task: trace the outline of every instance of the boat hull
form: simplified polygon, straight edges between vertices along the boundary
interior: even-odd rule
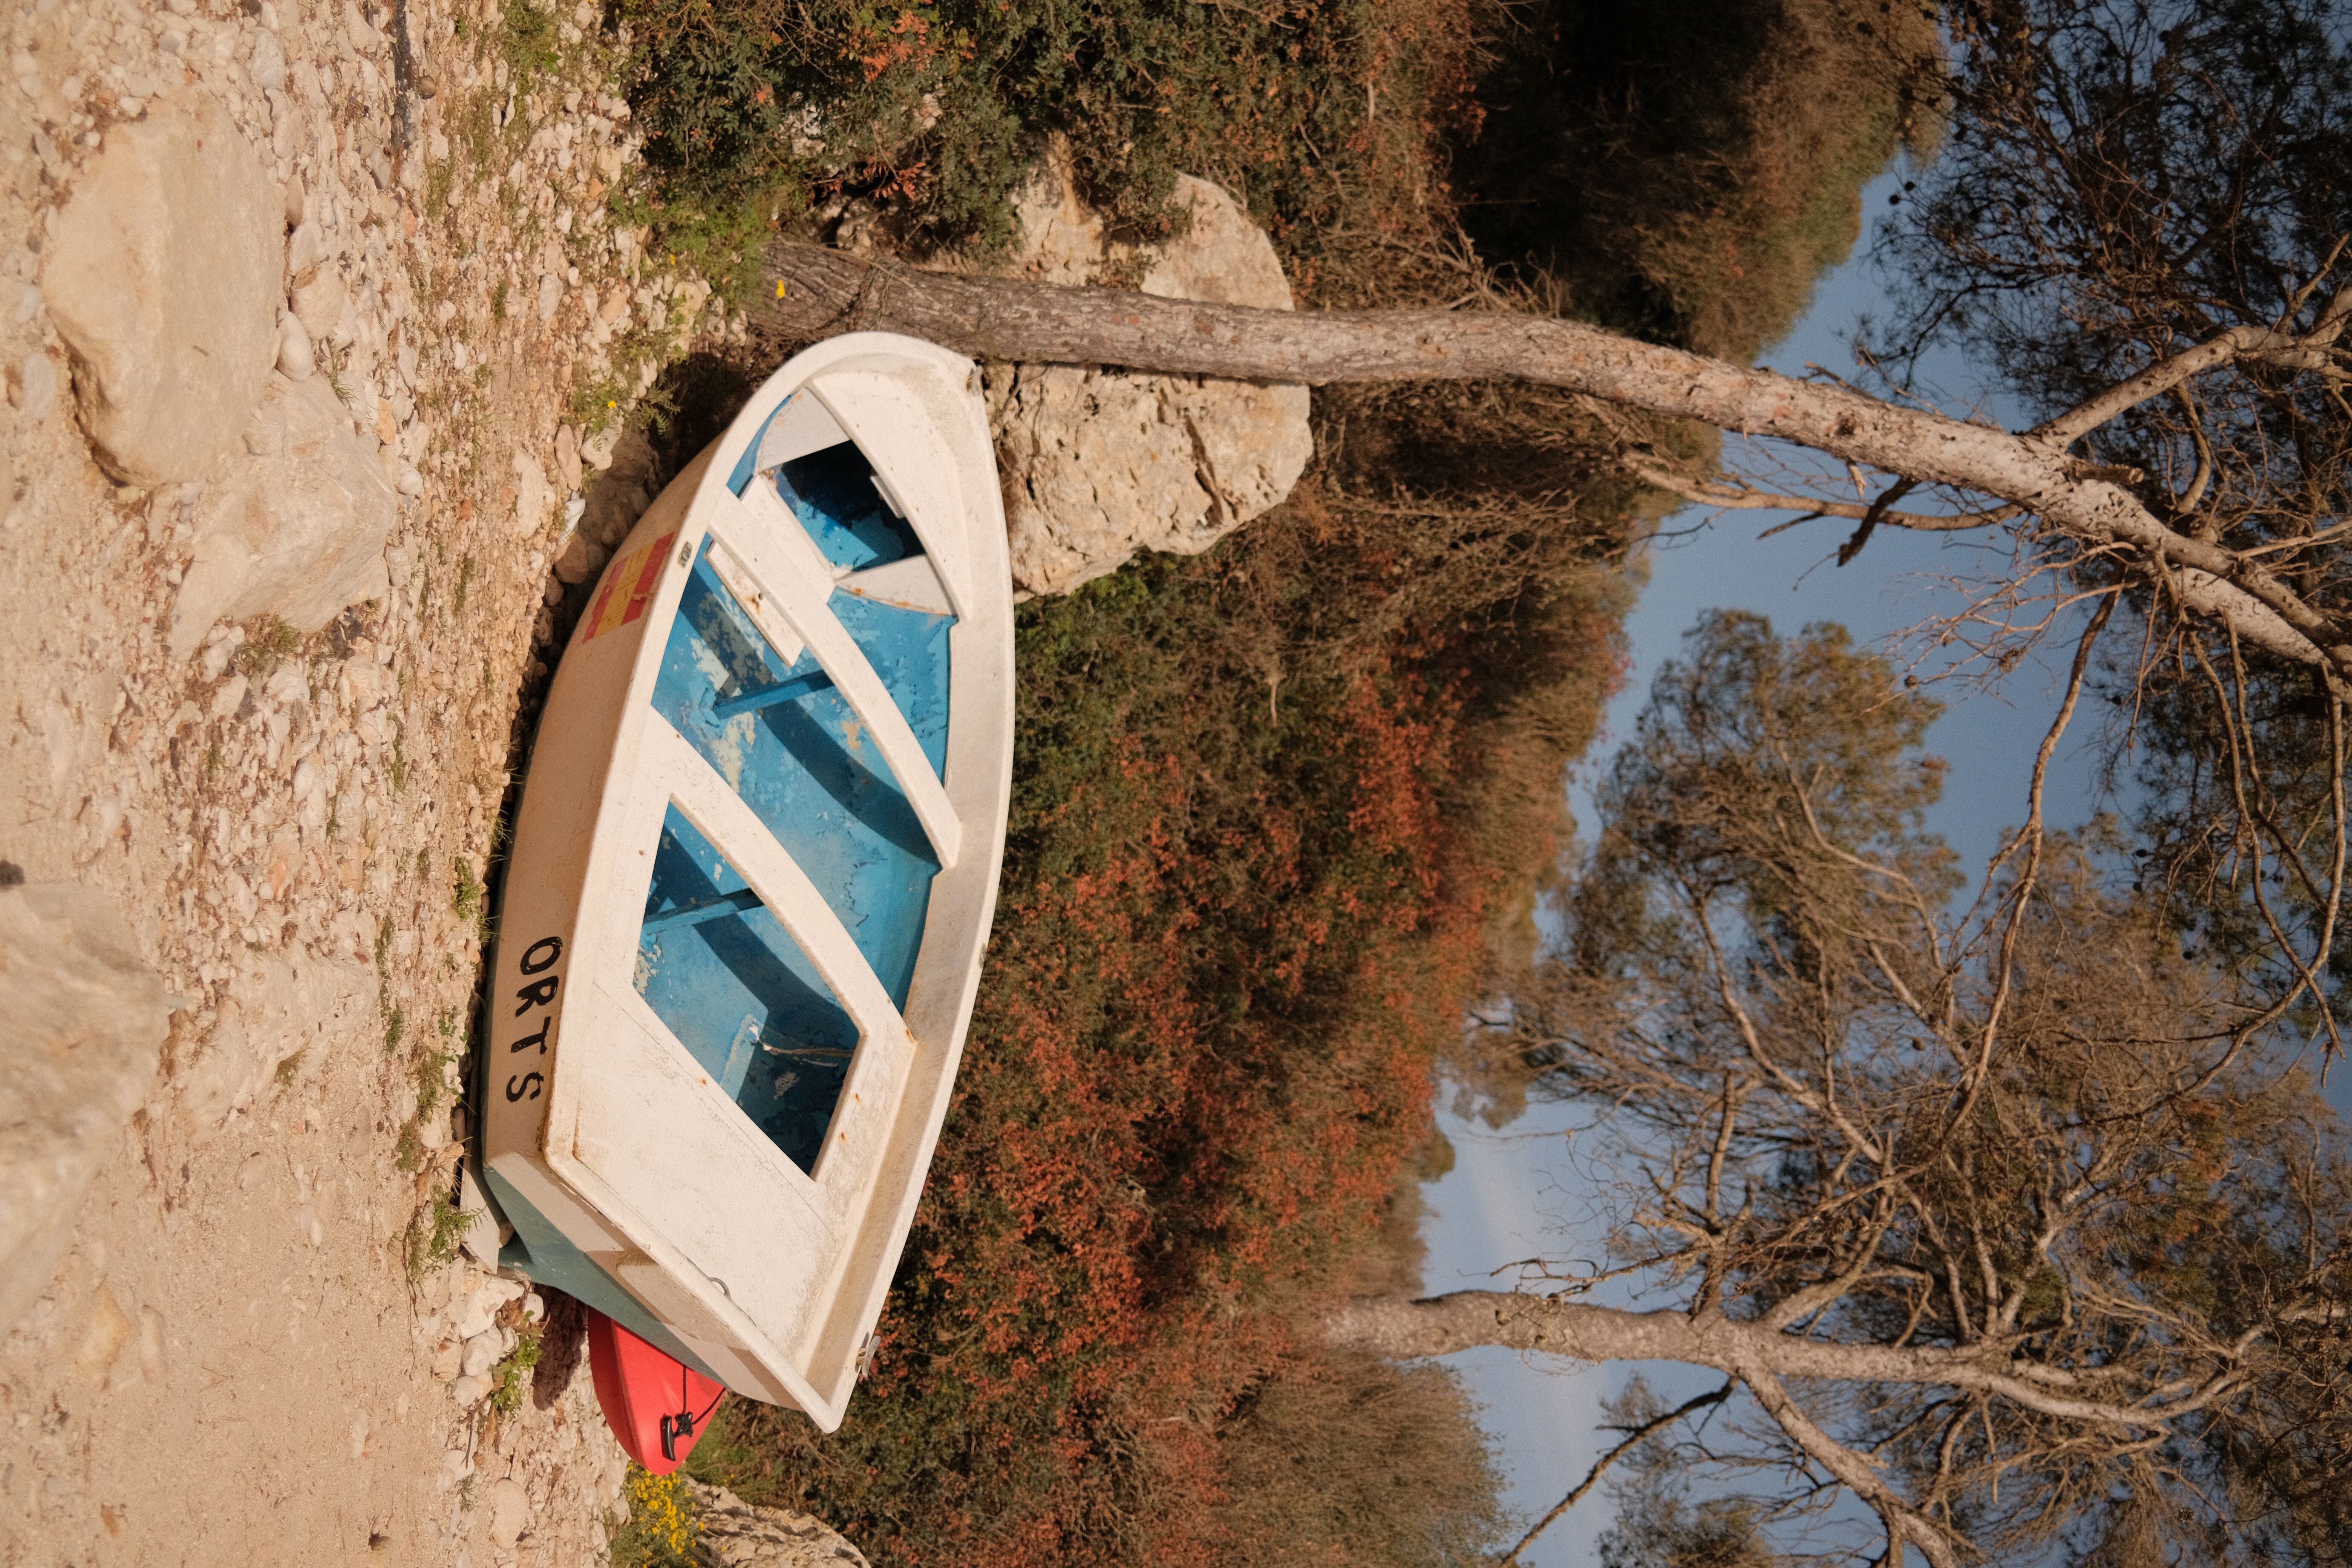
[[[606,1420],[628,1457],[653,1475],[668,1475],[683,1463],[704,1432],[726,1392],[723,1385],[693,1371],[604,1315],[591,1310],[585,1331],[593,1386]]]
[[[800,1407],[826,1430],[839,1422],[908,1231],[960,1058],[994,900],[1010,784],[1012,670],[1009,562],[984,418],[969,363],[912,340],[857,333],[796,356],[761,389],[734,426],[671,483],[615,553],[551,683],[515,826],[478,1047],[482,1184],[515,1232],[502,1260],[603,1313],[660,1352],[746,1396]],[[782,822],[748,775],[729,776],[711,737],[752,732],[750,719],[661,705],[679,662],[681,605],[722,581],[772,634],[772,664],[824,655],[850,744],[898,788],[898,836],[920,849],[919,947],[876,958],[863,905],[838,920],[845,894],[807,876],[806,823]],[[646,980],[665,861],[694,844],[744,885],[733,898],[775,921],[858,1036],[831,1110],[812,1122],[822,1142],[791,1143],[742,1112],[738,1064],[694,1053],[678,1010],[709,992],[706,982],[666,989]],[[778,451],[778,427],[812,405],[873,465],[875,486],[916,531],[929,574],[909,601],[952,624],[938,637],[948,716],[934,736],[904,723],[843,625],[900,579],[878,569],[844,579],[778,500],[758,462]],[[674,927],[712,911],[662,913]]]

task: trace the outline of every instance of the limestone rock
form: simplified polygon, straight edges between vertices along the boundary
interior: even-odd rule
[[[528,538],[537,533],[550,519],[556,499],[548,482],[544,468],[535,457],[520,451],[513,456],[513,466],[516,476],[516,510],[513,525],[517,536]]]
[[[320,1049],[321,1040],[350,1033],[375,1005],[376,982],[367,968],[347,962],[271,957],[256,960],[236,977],[200,1046],[182,1063],[173,1085],[193,1117],[192,1137],[198,1144],[210,1138],[275,1080],[282,1066],[302,1054]]]
[[[595,465],[604,470],[586,492],[586,504],[580,524],[580,534],[607,552],[619,544],[646,510],[658,486],[656,470],[658,459],[641,431],[633,427],[614,430],[601,453],[602,461]]]
[[[45,352],[36,349],[25,356],[12,383],[13,400],[27,426],[39,424],[54,411],[58,402],[58,376],[55,364]]]
[[[81,416],[100,463],[118,479],[145,486],[197,479],[235,446],[279,352],[276,313],[283,260],[281,197],[237,129],[210,99],[192,94],[185,102],[158,101],[142,120],[113,125],[58,217],[41,281],[49,312],[71,353]]]
[[[291,298],[294,315],[313,340],[331,339],[347,315],[350,306],[350,296],[340,276],[331,269],[320,268],[294,289]],[[298,232],[297,247],[301,242]]]
[[[308,379],[315,370],[315,352],[309,334],[299,317],[289,310],[283,313],[279,324],[279,346],[277,365],[279,372],[289,379],[299,381]]]
[[[163,1316],[154,1307],[142,1308],[138,1328],[137,1345],[142,1378],[151,1384],[159,1384],[164,1382],[168,1373],[169,1360]]]
[[[511,1550],[530,1521],[530,1508],[528,1493],[520,1483],[511,1478],[502,1478],[488,1487],[483,1501],[487,1513],[490,1538],[499,1548]]]
[[[149,1091],[175,999],[140,961],[134,940],[105,893],[75,884],[51,882],[0,889],[0,1333],[16,1324],[47,1285],[70,1240],[81,1200],[110,1155],[123,1125]]]
[[[1312,456],[1308,389],[1196,377],[1148,376],[1075,367],[1023,365],[991,374],[986,395],[1000,452],[1015,585],[1029,594],[1063,593],[1115,570],[1142,549],[1196,553],[1285,499]],[[1204,180],[1180,176],[1176,197],[1192,211],[1188,230],[1148,257],[1114,239],[1077,195],[1066,153],[1055,148],[1017,202],[1023,238],[1011,263],[996,269],[1054,283],[1082,284],[1143,265],[1142,291],[1165,296],[1290,310],[1294,300],[1272,244],[1230,195]]]
[[[600,471],[611,468],[624,432],[623,426],[614,421],[583,437],[579,447],[579,457],[587,468]]]
[[[464,1342],[460,1370],[461,1375],[477,1376],[486,1374],[502,1357],[504,1351],[500,1334],[494,1329],[485,1331]]]
[[[110,1291],[101,1286],[91,1303],[83,1333],[74,1353],[74,1361],[86,1375],[103,1380],[131,1333],[131,1321]]]
[[[507,1303],[522,1296],[527,1288],[520,1283],[501,1278],[494,1277],[483,1280],[454,1314],[454,1331],[459,1339],[469,1342],[492,1331],[494,1318]]]
[[[284,49],[274,34],[265,30],[257,38],[248,67],[249,71],[256,85],[267,90],[280,90],[286,86],[288,68]]]
[[[1024,365],[991,371],[986,391],[1005,482],[1013,581],[1032,594],[1063,593],[1113,571],[1143,549],[1197,554],[1286,497],[1312,451],[1302,386],[1265,386],[1187,377],[1154,377],[1072,367]]]
[[[575,531],[568,539],[550,568],[559,581],[568,585],[580,584],[603,566],[609,552],[583,532]]]
[[[383,558],[384,540],[396,517],[397,500],[373,444],[355,435],[351,416],[322,375],[294,382],[273,374],[264,401],[245,431],[245,451],[207,488],[196,510],[194,559],[178,593],[171,637],[173,657],[186,658],[217,620],[272,613],[304,633],[320,629],[352,603],[384,596],[389,587]]]
[[[687,1483],[697,1510],[699,1532],[694,1552],[700,1568],[867,1568],[862,1552],[823,1522],[811,1516],[782,1509],[753,1507],[726,1489],[690,1480]]]
[[[1163,298],[1193,300],[1286,310],[1296,307],[1286,277],[1270,240],[1236,200],[1217,185],[1189,176],[1179,176],[1175,198],[1189,208],[1191,223],[1183,234],[1158,249],[1138,287],[1141,292]]]
[[[555,447],[557,478],[567,493],[580,489],[583,474],[577,427],[567,423],[558,429]]]

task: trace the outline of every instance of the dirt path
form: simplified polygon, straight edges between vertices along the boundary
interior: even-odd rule
[[[621,40],[595,37],[596,16],[416,0],[397,15],[328,0],[24,0],[5,24],[11,75],[0,86],[0,348],[11,395],[1,439],[0,855],[33,881],[78,880],[110,891],[152,966],[182,1000],[152,1089],[92,1190],[64,1268],[0,1349],[0,1563],[583,1563],[601,1561],[623,1468],[581,1374],[554,1400],[497,1412],[481,1360],[509,1346],[536,1306],[463,1261],[436,1262],[416,1219],[447,1186],[450,1100],[480,952],[481,892],[520,692],[541,675],[558,558],[575,581],[602,562],[592,538],[566,531],[585,413],[616,419],[689,334],[718,331],[702,284],[648,264],[641,234],[609,226],[604,199],[635,150],[608,81]],[[224,107],[288,198],[292,298],[331,381],[403,494],[388,552],[390,594],[298,640],[264,617],[215,628],[190,657],[167,647],[199,496],[183,487],[117,488],[95,464],[75,410],[69,363],[45,301],[44,245],[111,125],[196,96]],[[644,500],[625,477],[590,516],[591,531]]]

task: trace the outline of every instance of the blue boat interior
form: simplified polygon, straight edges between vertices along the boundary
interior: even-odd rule
[[[890,508],[870,465],[855,444],[845,442],[782,464],[777,470],[777,489],[822,552],[837,569],[864,570],[923,553],[911,527]]]
[[[895,773],[827,673],[807,652],[788,662],[718,574],[707,541],[691,574],[656,676],[653,704],[721,776],[814,884],[898,1008],[905,1008],[939,863]],[[661,827],[637,950],[635,985],[648,1005],[751,1120],[803,1171],[813,1172],[859,1040],[856,1026],[803,951],[719,849],[673,805]],[[877,673],[937,775],[944,777],[952,616],[933,615],[835,587],[827,605]],[[835,568],[861,569],[921,553],[919,540],[885,502],[863,453],[847,442],[783,464],[773,482]]]
[[[699,1064],[763,1133],[804,1171],[813,1171],[859,1041],[859,1030],[804,952],[718,849],[673,805],[661,832],[635,963],[635,986]]]

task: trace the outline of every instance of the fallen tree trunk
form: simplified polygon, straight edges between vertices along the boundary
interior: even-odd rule
[[[2137,479],[2069,456],[2067,434],[2020,434],[1881,401],[1853,391],[1628,339],[1578,322],[1488,310],[1286,311],[927,271],[803,243],[777,241],[765,253],[778,295],[759,307],[765,326],[800,342],[866,329],[917,335],[978,358],[1115,366],[1147,372],[1311,384],[1405,380],[1524,380],[1748,435],[1782,439],[1908,479],[1993,497],[2158,580],[2188,612],[2224,622],[2241,639],[2295,662],[2352,674],[2352,637],[2259,562],[2168,527],[2123,480]]]
[[[1439,1356],[1486,1345],[1589,1362],[1668,1360],[1722,1372],[1744,1386],[1792,1444],[1878,1511],[1889,1533],[1889,1561],[1899,1561],[1906,1541],[1937,1568],[1956,1568],[1974,1554],[1949,1515],[1930,1518],[1888,1480],[1882,1458],[1840,1441],[1814,1419],[1790,1387],[1834,1384],[1879,1388],[1910,1385],[1954,1391],[1964,1401],[1996,1398],[2038,1415],[2133,1440],[2165,1431],[2234,1394],[2246,1381],[2242,1369],[2226,1365],[2203,1380],[2153,1390],[2133,1387],[2120,1399],[2080,1393],[2089,1380],[2011,1361],[2014,1342],[1995,1339],[1954,1348],[1841,1342],[1815,1337],[1814,1326],[1733,1321],[1718,1310],[1626,1311],[1559,1297],[1469,1289],[1421,1300],[1360,1300],[1324,1314],[1326,1342],[1397,1359]],[[1717,1395],[1686,1404],[1684,1410],[1720,1401]],[[2237,1347],[2242,1354],[2258,1336],[2249,1335]]]

